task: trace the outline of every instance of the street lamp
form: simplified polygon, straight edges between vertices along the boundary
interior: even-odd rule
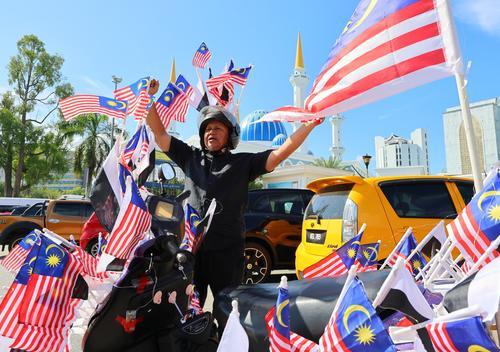
[[[366,167],[366,177],[368,177],[369,176],[368,169],[369,164],[372,157],[373,156],[371,156],[367,154],[366,154],[363,156],[362,157]]]
[[[122,78],[112,75],[112,81],[115,85],[115,92],[117,89],[118,84],[122,82]],[[112,119],[111,142],[110,143],[110,150],[113,146],[114,134],[115,123],[114,125],[114,116]]]

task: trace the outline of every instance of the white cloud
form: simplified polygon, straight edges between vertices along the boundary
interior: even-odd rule
[[[498,0],[458,0],[456,4],[456,14],[459,19],[467,23],[478,26],[484,31],[494,35],[500,36],[500,8]]]
[[[80,76],[81,80],[89,87],[88,91],[92,94],[107,96],[110,96],[113,90],[113,88],[112,87],[107,85],[100,81],[92,79],[91,77],[87,76]]]

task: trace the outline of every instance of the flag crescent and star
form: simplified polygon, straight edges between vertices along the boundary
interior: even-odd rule
[[[346,330],[349,334],[351,332],[349,328],[348,321],[349,318],[351,314],[358,311],[364,314],[370,320],[372,319],[371,318],[370,314],[367,309],[363,306],[359,305],[350,305],[346,310],[343,316],[343,323]]]
[[[288,327],[282,320],[282,310],[288,305],[289,301],[288,299],[280,303],[277,309],[277,319],[279,324],[285,328],[289,328]]]
[[[368,252],[370,249],[369,257],[366,257],[366,254],[365,257],[368,260],[375,260],[377,258],[378,254],[378,252],[375,247],[367,247],[365,250]],[[375,257],[372,256],[375,255]]]
[[[478,207],[481,211],[484,211],[482,207],[482,204],[487,198],[496,196],[500,195],[500,191],[489,191],[484,193],[479,197],[479,198],[477,203]]]

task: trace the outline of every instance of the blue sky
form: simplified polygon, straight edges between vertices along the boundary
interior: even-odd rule
[[[269,110],[292,103],[292,89],[288,80],[293,69],[297,32],[301,32],[305,65],[311,84],[327,57],[329,50],[358,4],[358,0],[278,1],[263,1],[243,2],[222,0],[204,1],[102,1],[88,0],[84,1],[10,1],[3,3],[0,15],[0,93],[8,89],[6,66],[10,57],[16,53],[16,43],[24,34],[34,34],[44,41],[48,52],[61,54],[65,60],[62,72],[78,93],[90,93],[111,96],[113,88],[111,75],[117,75],[130,83],[145,75],[154,75],[163,83],[167,81],[172,58],[176,59],[177,73],[182,73],[195,84],[196,78],[191,62],[192,55],[201,41],[205,41],[213,54],[210,64],[216,73],[220,72],[229,58],[234,58],[237,67],[252,63],[254,67],[243,95],[240,110],[242,117],[256,109]],[[431,173],[438,173],[445,169],[442,114],[445,109],[459,104],[454,78],[448,78],[345,113],[343,128],[344,160],[352,160],[366,153],[374,155],[374,136],[388,136],[392,133],[408,138],[415,128],[424,128],[428,131]],[[464,59],[472,61],[468,89],[471,102],[499,96],[500,64],[500,8],[497,0],[451,0]],[[331,138],[331,126],[325,122],[309,136],[308,145],[315,155],[328,157]],[[184,138],[196,132],[196,114],[191,110],[186,123],[177,127]]]

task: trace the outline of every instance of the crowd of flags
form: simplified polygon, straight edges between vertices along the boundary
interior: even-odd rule
[[[139,121],[143,121],[154,104],[163,126],[167,129],[171,121],[185,122],[189,105],[199,111],[205,106],[211,104],[218,104],[236,111],[241,100],[241,92],[238,102],[234,102],[235,84],[240,86],[242,91],[247,82],[252,66],[235,69],[232,59],[220,75],[213,77],[209,66],[209,77],[204,83],[200,70],[205,68],[213,55],[204,41],[196,51],[191,64],[195,67],[198,78],[198,82],[196,86],[191,85],[183,75],[179,75],[175,81],[168,82],[162,93],[156,98],[149,94],[151,76],[144,77],[131,84],[115,90],[113,98],[87,94],[79,94],[61,100],[59,105],[63,118],[68,121],[80,115],[92,113],[103,114],[113,118],[124,119],[128,116],[132,116]]]
[[[17,247],[22,250],[13,250],[1,263],[5,268],[15,274],[15,278],[0,303],[0,346],[16,350],[24,350],[32,352],[61,351],[68,351],[68,335],[72,324],[78,316],[78,309],[88,295],[88,286],[85,280],[92,279],[101,281],[107,279],[107,274],[98,274],[95,270],[97,263],[96,259],[82,249],[47,232],[33,231],[25,237]]]
[[[364,224],[358,234],[329,255],[302,271],[303,279],[311,279],[324,277],[345,278],[344,287],[322,335],[318,337],[317,343],[293,333],[293,320],[290,316],[288,291],[280,285],[276,305],[271,308],[266,316],[270,351],[397,351],[399,345],[410,344],[413,351],[500,351],[488,332],[485,323],[494,320],[500,300],[500,287],[497,282],[500,275],[500,261],[498,250],[500,234],[500,216],[496,219],[496,209],[500,207],[500,169],[495,169],[485,183],[484,188],[475,195],[461,214],[469,213],[471,217],[468,221],[478,225],[468,232],[460,231],[460,238],[451,234],[464,220],[460,215],[447,226],[450,231],[446,234],[444,222],[440,222],[418,243],[410,227],[378,270],[377,254],[380,243],[360,244],[365,228]],[[362,283],[357,277],[357,272],[379,270],[383,266],[392,267],[389,273],[372,303],[368,298]],[[432,241],[436,241],[442,246],[428,263],[420,250]],[[400,315],[396,320],[391,316],[382,322],[374,309],[397,311]],[[457,260],[465,260],[469,269],[465,271],[457,265]],[[400,333],[406,330],[413,331],[412,337],[404,339]],[[455,258],[450,257],[453,249],[458,249],[461,254]],[[387,329],[390,327],[402,329],[397,333]],[[480,248],[475,245],[479,240],[484,244]],[[402,328],[399,324],[410,325]]]

